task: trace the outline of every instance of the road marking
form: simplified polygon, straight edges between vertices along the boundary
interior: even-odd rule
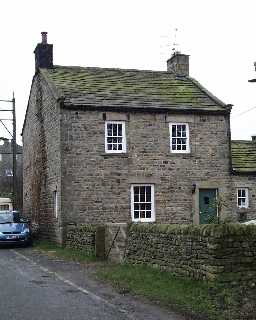
[[[105,299],[97,295],[92,292],[87,290],[84,288],[77,285],[71,281],[67,279],[66,279],[57,273],[49,270],[48,268],[42,266],[26,256],[17,251],[13,249],[10,250],[16,255],[22,258],[31,264],[38,267],[38,268],[44,272],[54,276],[55,277],[62,282],[89,296],[92,300],[103,303],[112,308],[126,315],[129,319],[134,320],[136,319],[131,315],[124,309],[122,309],[113,304]]]

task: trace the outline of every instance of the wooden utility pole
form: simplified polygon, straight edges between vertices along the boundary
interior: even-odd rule
[[[12,113],[12,117],[11,119],[5,118],[0,117],[0,124],[4,127],[11,137],[12,139],[12,154],[13,158],[12,175],[12,193],[13,197],[12,202],[13,206],[13,210],[17,210],[17,169],[16,171],[17,165],[17,161],[16,156],[17,152],[16,135],[16,120],[15,105],[15,101],[14,92],[12,100],[0,100],[0,102],[8,103],[12,103],[12,108],[8,109],[4,109],[0,108],[0,112],[5,112]],[[12,133],[8,128],[3,121],[8,121],[12,121],[13,127]]]
[[[17,164],[16,166],[17,160],[16,156],[17,154],[16,133],[16,118],[15,105],[15,101],[14,92],[13,94],[12,104],[13,122],[13,127],[12,144],[13,162],[13,210],[17,210],[17,171],[16,173]]]

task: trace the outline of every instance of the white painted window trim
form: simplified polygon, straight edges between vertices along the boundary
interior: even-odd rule
[[[132,184],[131,187],[131,217],[133,222],[154,222],[155,220],[155,201],[154,188],[154,184]],[[134,187],[146,187],[149,186],[151,187],[151,218],[141,218],[135,219],[134,216]]]
[[[53,193],[54,208],[54,212],[55,218],[58,218],[58,193],[56,189]]]
[[[190,140],[189,127],[188,123],[178,123],[173,122],[169,123],[170,143],[170,152],[173,153],[190,153]],[[185,125],[186,127],[186,136],[187,134],[186,141],[186,150],[173,150],[172,147],[172,137],[173,139],[172,132],[172,127],[173,125],[177,126],[178,125]],[[174,138],[176,138],[175,136]]]
[[[126,153],[126,134],[125,125],[125,121],[106,121],[105,124],[105,152],[108,153]],[[122,126],[122,150],[108,150],[107,147],[107,125],[110,124],[121,124]]]
[[[240,187],[242,188],[237,188],[237,207],[240,208],[248,208],[249,206],[249,192],[248,188]],[[239,205],[238,203],[238,199],[241,198],[245,199],[245,204],[243,205]],[[245,197],[242,197],[238,195],[239,190],[244,190],[245,192]]]

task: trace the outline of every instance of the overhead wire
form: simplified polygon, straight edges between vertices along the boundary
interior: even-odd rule
[[[255,109],[256,109],[256,106],[253,107],[238,114],[233,116],[233,118],[235,118],[240,117],[240,116],[249,112]]]

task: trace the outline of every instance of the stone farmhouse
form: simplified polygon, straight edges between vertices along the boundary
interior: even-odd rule
[[[49,237],[60,242],[65,241],[66,226],[71,223],[91,223],[96,224],[121,223],[133,221],[165,223],[205,223],[219,219],[248,219],[256,215],[256,141],[231,141],[230,126],[231,106],[220,101],[189,75],[189,56],[176,52],[167,62],[167,71],[153,71],[79,67],[53,65],[53,45],[47,43],[47,33],[42,33],[42,42],[38,44],[35,50],[35,73],[32,84],[22,134],[23,138],[24,184],[24,212],[28,214],[33,222],[37,222],[42,236]]]
[[[12,209],[13,183],[13,160],[12,145],[12,141],[4,137],[0,137],[0,210],[7,210]],[[22,177],[23,171],[22,158],[22,146],[16,144],[16,149],[17,151],[16,158],[16,205],[18,210],[22,210],[23,194],[23,181]]]

